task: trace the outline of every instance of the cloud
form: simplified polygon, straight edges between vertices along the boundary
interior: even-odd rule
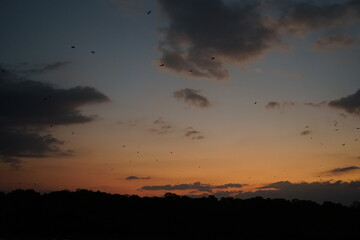
[[[312,134],[312,131],[308,130],[305,130],[300,133],[301,135],[306,136]]]
[[[234,196],[238,198],[250,198],[254,197],[259,196],[266,198],[280,198],[291,199],[310,200],[315,201],[321,203],[325,201],[331,201],[337,203],[341,203],[346,205],[350,205],[356,200],[360,200],[360,181],[344,182],[340,181],[334,182],[316,182],[308,183],[304,182],[300,183],[293,183],[286,181],[280,181],[282,182],[277,182],[260,187],[258,191],[252,192],[246,192],[240,193]]]
[[[195,130],[191,127],[188,127],[185,133],[185,136],[192,139],[197,140],[203,139],[204,137],[200,131]]]
[[[152,124],[158,124],[162,125],[166,123],[165,122],[162,117],[160,117],[152,122],[154,123]]]
[[[126,180],[147,180],[152,178],[149,177],[141,177],[133,176],[129,176],[124,179]]]
[[[308,102],[304,103],[305,106],[316,107],[322,107],[327,105],[329,103],[326,101],[322,101],[318,103]]]
[[[333,47],[343,48],[347,48],[353,46],[355,43],[354,39],[349,35],[327,35],[329,36],[324,36],[319,39],[315,42],[315,47],[321,50],[322,50]]]
[[[360,116],[360,89],[353,94],[342,98],[337,100],[330,101],[328,104],[330,107],[341,109],[351,114]]]
[[[48,64],[47,64],[44,66],[34,68],[21,71],[21,73],[28,74],[39,74],[54,70],[58,69],[69,64],[69,62],[64,62],[58,61],[60,62],[56,62]]]
[[[227,198],[235,196],[234,195],[242,193],[244,191],[216,191],[218,192],[208,193],[195,194],[193,193],[188,194],[185,196],[192,198],[200,198],[205,197],[214,196],[219,199],[223,198]]]
[[[189,104],[190,105],[195,106],[201,108],[205,108],[210,107],[211,104],[207,98],[199,94],[200,92],[200,90],[196,90],[188,88],[184,88],[186,89],[181,89],[174,92],[173,95],[177,100],[182,101]]]
[[[200,182],[194,182],[196,183],[189,184],[169,185],[148,186],[144,186],[139,190],[147,190],[151,191],[164,190],[170,191],[175,190],[195,190],[201,192],[207,192],[211,193],[213,190],[218,189],[239,188],[243,186],[242,184],[232,183],[221,185],[217,185],[203,184]]]
[[[62,89],[43,82],[35,81],[20,77],[17,75],[4,70],[0,68],[0,154],[0,161],[5,163],[18,165],[21,158],[35,158],[51,156],[58,156],[71,155],[71,152],[61,150],[59,146],[64,143],[48,133],[44,134],[51,126],[90,122],[94,120],[96,116],[87,116],[82,114],[78,107],[90,104],[105,102],[109,101],[109,98],[95,89],[90,87],[82,87],[78,86],[70,89]]]
[[[160,6],[170,21],[169,26],[163,29],[164,38],[159,45],[162,56],[160,60],[167,68],[178,73],[182,73],[194,77],[210,78],[217,80],[226,80],[230,75],[223,65],[223,61],[232,62],[243,62],[260,56],[270,47],[269,43],[276,40],[276,34],[274,30],[266,27],[262,17],[258,11],[259,4],[255,1],[244,4],[231,3],[227,4],[220,0],[186,0],[170,2],[166,0],[159,0]]]
[[[351,24],[355,19],[359,18],[358,14],[355,12],[359,10],[360,4],[356,1],[348,1],[340,3],[333,3],[319,4],[312,2],[304,2],[288,1],[287,6],[283,6],[283,16],[280,18],[279,25],[280,28],[284,28],[288,31],[294,33],[305,33],[311,31],[318,30],[324,28],[328,28],[332,26],[336,26],[345,25]]]
[[[338,168],[332,169],[326,172],[324,172],[332,175],[336,175],[344,173],[351,172],[355,170],[359,170],[360,168],[360,167],[354,166],[348,166],[350,167]]]
[[[150,132],[157,134],[165,134],[172,131],[173,129],[173,127],[171,125],[164,121],[165,120],[161,117],[159,117],[159,118],[153,121],[153,127],[148,130]]]
[[[133,127],[135,127],[143,123],[144,121],[144,119],[130,119],[132,120],[120,121],[115,122],[119,125],[123,125]]]
[[[323,29],[327,29],[342,25],[348,25],[359,19],[359,13],[360,5],[358,1],[348,1],[340,3],[332,3],[324,2],[320,4],[308,1],[304,2],[294,1],[236,1],[214,0],[188,0],[176,1],[158,0],[162,10],[169,20],[168,26],[159,30],[164,35],[159,44],[159,49],[162,55],[159,60],[165,69],[191,77],[212,79],[222,81],[229,78],[229,73],[225,66],[226,63],[237,64],[247,62],[261,57],[269,50],[282,43],[281,39],[284,35],[295,34],[304,34]]]
[[[278,109],[288,107],[292,107],[296,105],[294,104],[296,103],[287,101],[283,102],[271,101],[270,102],[269,101],[265,107],[267,109]]]

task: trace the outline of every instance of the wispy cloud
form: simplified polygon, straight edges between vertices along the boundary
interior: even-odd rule
[[[355,41],[353,37],[349,35],[341,34],[337,34],[339,35],[330,35],[324,36],[320,38],[315,42],[314,46],[318,49],[323,50],[331,48],[336,48],[334,47],[341,48],[348,48],[354,45],[355,43]]]
[[[332,169],[328,171],[324,172],[327,174],[333,175],[337,175],[345,173],[352,172],[356,170],[359,170],[360,168],[360,167],[354,166],[350,166],[348,167],[338,168]]]
[[[161,117],[159,117],[159,118],[153,121],[152,126],[148,131],[157,134],[165,134],[171,132],[173,129],[173,127],[169,124]]]
[[[204,138],[204,134],[203,136],[202,132],[196,130],[191,127],[189,127],[186,129],[185,136],[187,137],[195,140],[199,140]]]
[[[21,71],[21,73],[26,74],[41,74],[49,71],[56,70],[65,66],[69,64],[69,62],[62,61],[64,62],[58,61],[60,62],[57,62],[46,64],[42,66],[36,67],[29,69]]]

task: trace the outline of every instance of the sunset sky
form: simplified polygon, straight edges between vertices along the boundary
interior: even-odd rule
[[[82,188],[122,194],[134,194],[142,196],[162,196],[166,191],[179,194],[248,197],[256,195],[275,197],[301,198],[320,201],[329,200],[345,203],[360,199],[360,1],[255,0],[251,1],[229,0],[33,0],[2,0],[0,4],[0,190],[5,191],[20,188],[32,188],[38,191],[71,190]]]

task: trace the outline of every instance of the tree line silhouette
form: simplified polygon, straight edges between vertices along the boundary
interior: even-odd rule
[[[0,239],[128,239],[141,239],[153,237],[157,239],[300,239],[360,239],[360,205],[358,201],[349,207],[329,202],[321,204],[310,201],[300,200],[266,199],[259,197],[248,199],[223,198],[218,199],[213,196],[198,198],[191,198],[170,193],[166,193],[163,197],[140,197],[136,195],[122,195],[79,189],[75,191],[64,190],[41,194],[33,190],[17,190],[6,193],[0,191]]]

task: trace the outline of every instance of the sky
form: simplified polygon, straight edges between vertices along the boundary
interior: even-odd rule
[[[21,188],[31,188],[42,192],[66,189],[84,189],[143,196],[161,196],[167,192],[190,196],[247,197],[256,196],[307,199],[321,202],[326,200],[348,204],[360,198],[360,0],[309,1],[305,0],[256,0],[252,1],[228,0],[53,0],[2,0],[0,10],[0,144],[0,190],[5,191]]]

